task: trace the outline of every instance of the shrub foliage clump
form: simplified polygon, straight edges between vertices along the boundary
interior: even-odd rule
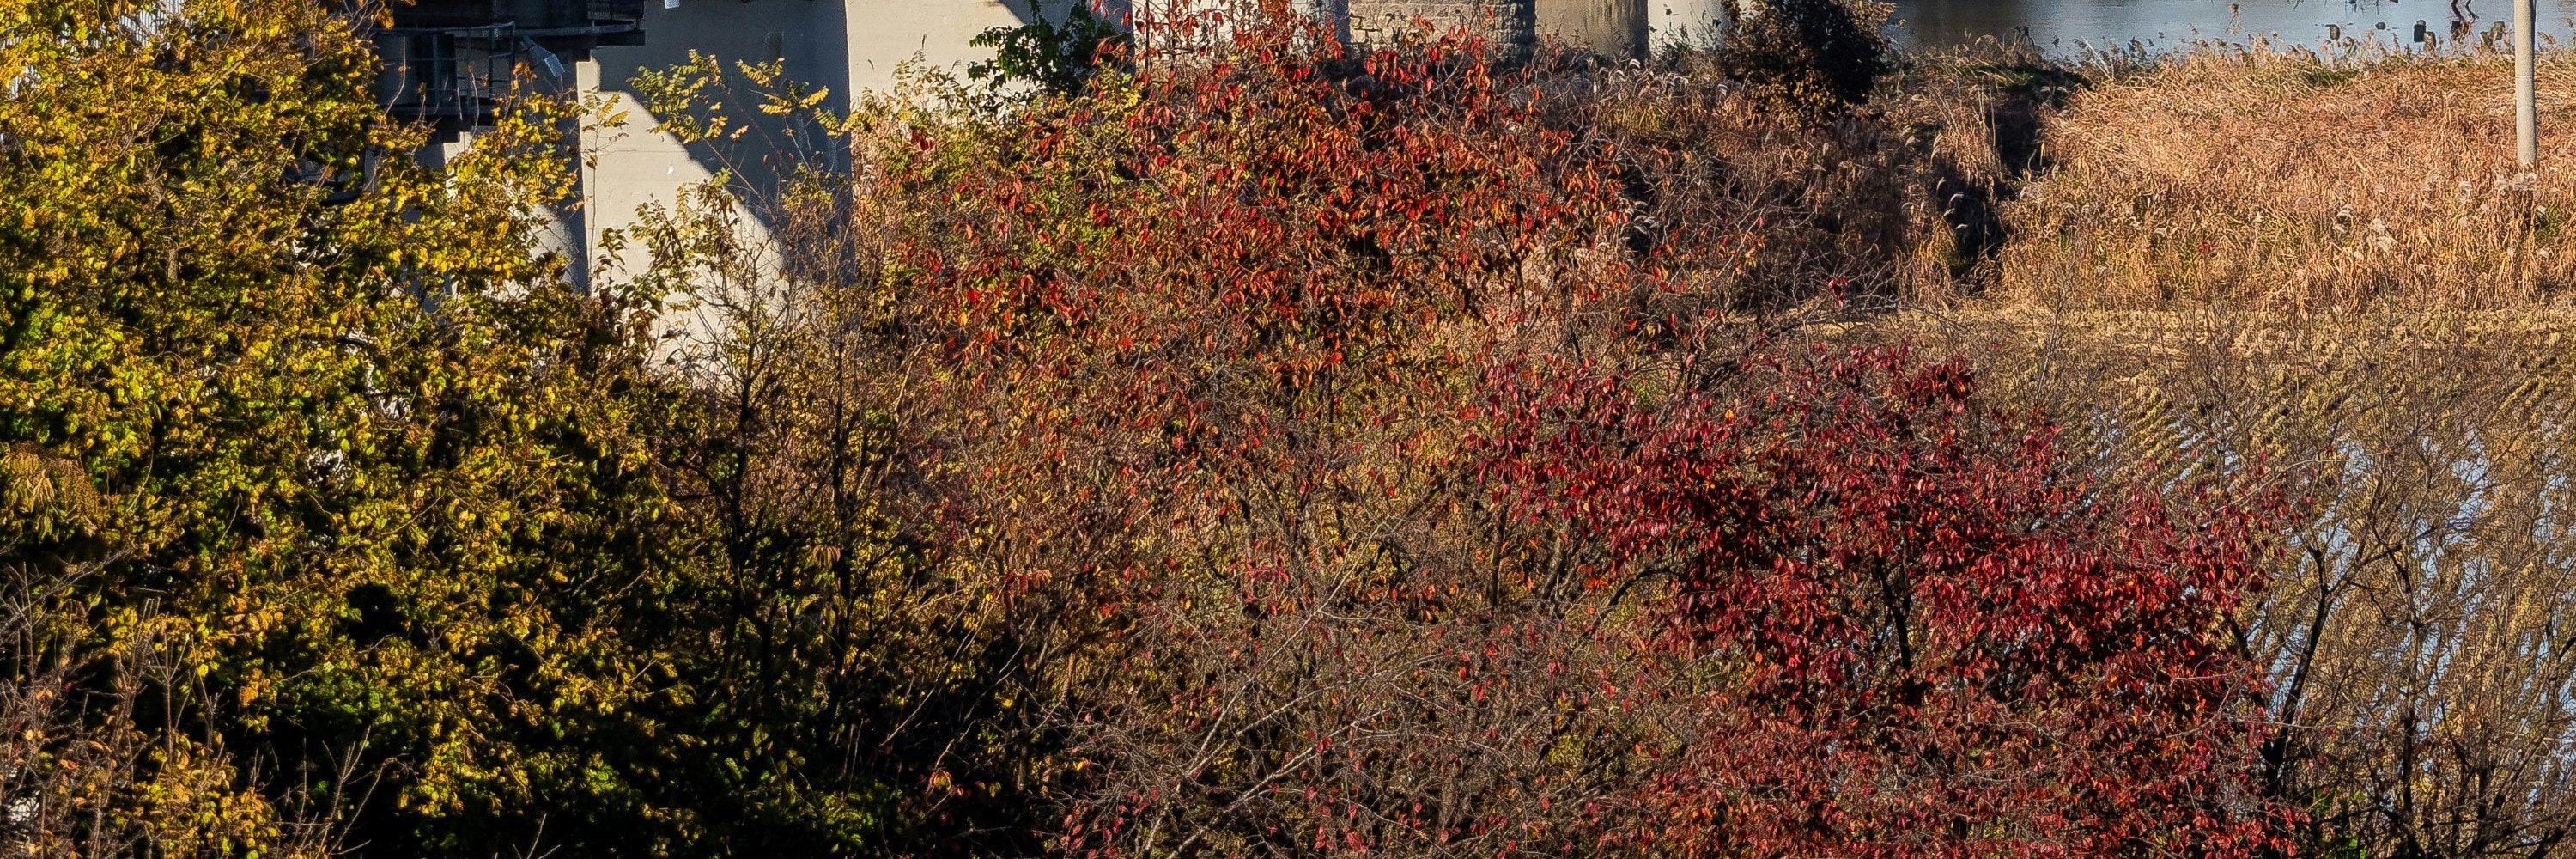
[[[1720,34],[1716,57],[1726,74],[1778,109],[1802,117],[1837,115],[1866,100],[1881,78],[1892,70],[1891,45],[1878,27],[1886,12],[1875,4],[1845,0],[1757,0]]]

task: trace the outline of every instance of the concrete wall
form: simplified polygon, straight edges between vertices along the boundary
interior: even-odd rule
[[[689,144],[649,129],[658,121],[629,90],[628,82],[643,71],[663,69],[686,61],[692,51],[719,57],[731,71],[733,61],[784,61],[788,78],[830,90],[838,106],[846,107],[862,90],[891,88],[899,64],[914,59],[962,74],[967,63],[990,57],[990,51],[968,43],[989,28],[1021,26],[1040,13],[1060,22],[1074,0],[681,0],[674,6],[648,1],[643,26],[647,42],[639,46],[603,46],[594,51],[586,89],[608,97],[628,117],[623,127],[596,129],[584,139],[590,161],[584,172],[588,244],[595,246],[601,229],[630,229],[639,206],[671,203],[681,189],[729,170],[748,191],[768,187],[800,157],[814,157],[812,135],[798,136],[791,119],[768,116],[739,104],[727,114],[751,122],[752,131],[733,142]]]
[[[648,42],[637,46],[605,46],[595,49],[592,61],[581,64],[584,90],[604,97],[627,116],[622,126],[593,128],[584,137],[585,240],[595,249],[602,229],[630,230],[639,208],[649,204],[671,205],[683,189],[728,170],[753,188],[769,184],[793,162],[780,154],[798,144],[787,119],[763,114],[746,105],[730,105],[728,116],[752,122],[753,130],[734,142],[685,144],[672,135],[651,130],[658,121],[629,89],[629,82],[642,71],[663,69],[686,61],[692,51],[715,56],[732,72],[735,61],[783,61],[789,78],[829,88],[836,94],[849,92],[851,57],[845,36],[849,3],[808,0],[681,0],[675,8],[648,2],[643,23]],[[639,249],[627,252],[627,263],[641,262]]]
[[[1648,20],[1648,46],[1650,50],[1659,51],[1678,46],[1702,46],[1714,44],[1718,29],[1729,16],[1727,0],[1645,0]]]
[[[627,115],[620,126],[586,128],[581,176],[584,205],[565,216],[564,232],[581,235],[575,255],[612,280],[632,275],[645,261],[643,248],[630,243],[620,260],[601,259],[600,237],[607,229],[631,233],[644,207],[672,207],[686,189],[729,172],[752,201],[740,213],[745,244],[765,248],[769,237],[760,196],[801,158],[837,158],[836,150],[810,133],[800,134],[797,119],[761,114],[749,104],[729,104],[725,114],[752,129],[737,140],[689,144],[652,128],[658,122],[628,84],[642,71],[664,69],[686,61],[692,51],[714,56],[734,75],[734,61],[783,61],[787,78],[832,91],[834,107],[847,107],[861,90],[891,87],[898,65],[913,58],[963,74],[965,64],[991,56],[968,42],[989,28],[1021,26],[1040,13],[1060,21],[1073,0],[1041,0],[1038,9],[1023,0],[847,0],[678,0],[677,4],[646,3],[643,46],[602,46],[572,68],[580,91],[609,100],[609,111]],[[711,334],[715,325],[703,311],[667,320],[692,336],[673,342],[674,358]]]
[[[882,90],[893,85],[898,64],[917,58],[930,65],[962,71],[967,63],[990,58],[991,51],[968,44],[977,35],[990,28],[1019,26],[1034,20],[1032,14],[1044,14],[1048,19],[1061,22],[1074,0],[886,0],[846,0],[853,5],[846,36],[850,49],[850,75],[853,86]]]

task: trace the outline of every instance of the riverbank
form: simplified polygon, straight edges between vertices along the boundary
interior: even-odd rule
[[[2225,476],[2242,497],[2272,499],[2284,513],[2266,587],[2232,622],[2272,684],[2265,706],[2281,732],[2261,776],[2275,795],[2313,798],[2304,841],[2378,855],[2555,856],[2576,825],[2576,792],[2563,778],[2576,725],[2576,676],[2560,632],[2576,611],[2576,582],[2561,548],[2575,538],[2576,468],[2570,334],[2576,331],[2576,57],[2557,51],[2542,66],[2542,166],[2525,177],[2513,165],[2510,61],[2493,55],[2331,62],[2303,53],[2210,51],[2134,66],[2055,67],[1968,53],[1919,57],[1883,107],[1898,124],[1939,129],[1934,160],[1964,175],[1902,275],[1905,310],[1860,326],[1873,337],[1902,338],[1967,358],[1997,400],[2057,417],[2099,473],[2177,489]]]
[[[2234,50],[2193,52],[2144,67],[2101,64],[2065,69],[2082,80],[2014,127],[2013,90],[2028,87],[2029,73],[1971,54],[1934,56],[1917,75],[1954,75],[1994,95],[1974,104],[1939,98],[1946,90],[1899,94],[1890,111],[1925,114],[1943,128],[1945,155],[1994,183],[2001,242],[1953,281],[1912,283],[1918,300],[1941,307],[1995,302],[2102,309],[2139,309],[2216,303],[2269,310],[2475,310],[2564,304],[2576,279],[2576,255],[2564,247],[2576,175],[2576,54],[2553,52],[2541,69],[2542,167],[2525,178],[2513,166],[2510,60],[2492,53],[2445,58],[2394,56],[2332,62],[2309,53]]]

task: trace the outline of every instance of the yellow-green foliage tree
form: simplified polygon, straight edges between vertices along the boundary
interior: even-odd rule
[[[355,842],[464,845],[478,828],[443,822],[511,812],[542,784],[604,782],[571,739],[618,706],[645,665],[595,620],[607,583],[627,584],[637,573],[551,552],[613,521],[659,517],[627,411],[649,396],[588,396],[638,378],[630,302],[561,288],[556,265],[532,250],[530,220],[569,165],[549,151],[561,125],[540,110],[514,114],[449,171],[427,171],[410,159],[423,133],[388,122],[367,92],[375,64],[355,17],[303,0],[210,0],[186,2],[11,0],[0,10],[0,332],[0,440],[11,446],[10,507],[0,522],[0,557],[30,619],[8,666],[22,693],[55,701],[52,733],[11,738],[37,824],[9,835],[29,847],[97,854],[109,843],[148,843],[152,853],[310,852]],[[126,775],[81,788],[77,753],[101,738],[134,740]]]
[[[651,855],[855,855],[924,851],[922,839],[1028,838],[1036,809],[966,759],[1027,760],[1009,704],[1022,663],[982,595],[928,575],[923,551],[879,495],[888,478],[891,402],[860,376],[815,377],[856,345],[779,339],[752,316],[720,314],[725,345],[696,374],[670,369],[655,289],[694,282],[671,273],[729,264],[720,228],[672,220],[640,237],[655,261],[635,283],[574,289],[538,240],[575,163],[562,148],[580,106],[531,93],[477,135],[471,152],[433,170],[413,159],[429,132],[388,119],[374,101],[368,16],[308,0],[0,0],[0,386],[0,720],[0,847],[43,855]]]

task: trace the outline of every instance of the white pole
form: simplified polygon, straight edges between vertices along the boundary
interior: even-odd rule
[[[2514,0],[2514,45],[2516,81],[2518,164],[2525,171],[2535,169],[2538,156],[2536,90],[2536,0]]]

